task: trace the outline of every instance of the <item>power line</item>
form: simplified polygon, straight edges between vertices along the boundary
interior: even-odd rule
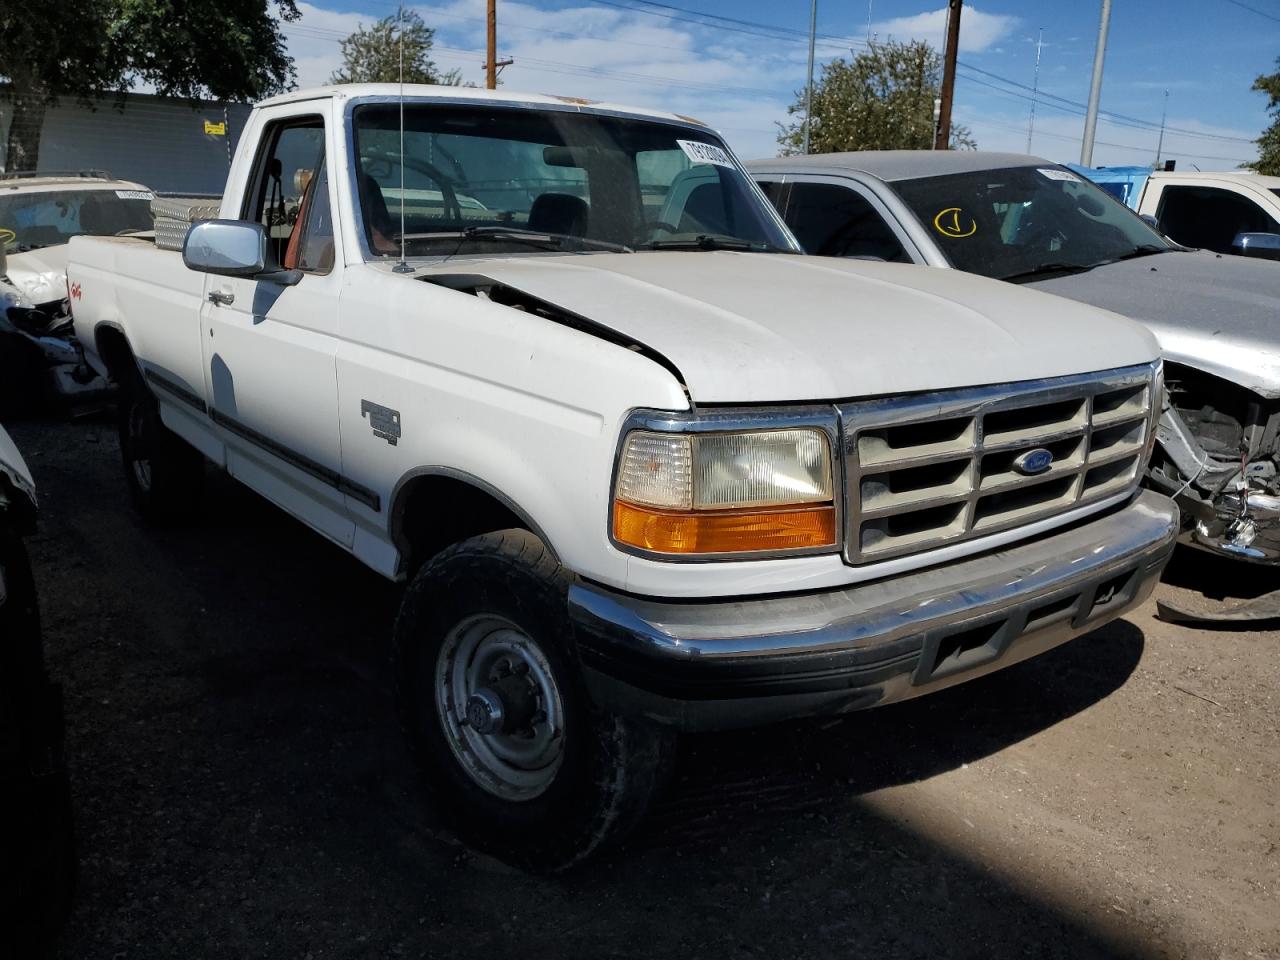
[[[588,0],[589,3],[706,27],[744,33],[771,39],[784,39],[807,43],[807,35],[805,31],[747,20],[707,13],[651,0]],[[1168,131],[1200,139],[1252,144],[1254,140],[1221,134],[1214,134],[1167,126]],[[845,49],[855,46],[866,47],[870,45],[865,39],[824,34],[816,34],[823,46]],[[1158,130],[1160,125],[1156,122],[1109,111],[1099,111],[1099,115],[1146,129]],[[1015,80],[988,71],[963,61],[958,61],[959,66],[1028,91],[1032,88]],[[1060,101],[1080,109],[1082,117],[1087,111],[1087,105],[1040,90],[1037,96]],[[680,13],[693,15],[680,17]]]
[[[1239,0],[1226,0],[1226,2],[1258,15],[1276,22],[1280,22],[1280,17],[1263,11],[1256,8]]]
[[[1028,92],[1042,100],[1047,99],[1060,102],[1083,111],[1087,109],[1086,104],[1040,90],[1037,95],[1030,86],[977,67],[961,62],[963,68]],[[1158,130],[1161,124],[1122,114],[1103,110],[1098,114],[1122,125],[1137,126],[1145,129]],[[1252,139],[1165,126],[1166,130],[1198,138],[1253,144]],[[1031,96],[1016,94],[1030,100]]]
[[[807,43],[807,32],[791,28],[694,10],[652,0],[586,0],[590,4],[718,30],[754,36],[775,41]],[[779,96],[778,90],[681,80],[522,56],[521,65],[532,71],[572,76],[599,76],[650,83],[655,85],[736,94]],[[1071,115],[1084,116],[1085,104],[1041,90],[1035,92],[1027,85],[960,60],[957,65],[966,73],[959,75],[961,79],[1025,101],[1032,101]],[[604,42],[666,49],[670,47],[591,34],[571,33],[511,22],[507,28],[526,30],[566,39],[594,39]],[[283,25],[286,31],[309,37],[339,42],[347,36],[339,31],[294,23]],[[1253,144],[1251,139],[1166,126],[1167,131],[1191,138],[1226,143]],[[1100,115],[1114,125],[1153,131],[1159,130],[1159,123],[1108,111],[1100,111]],[[817,33],[817,42],[824,47],[846,49],[871,46],[865,39]],[[474,51],[436,46],[433,50],[467,56],[484,55]],[[483,20],[455,14],[438,14],[448,19],[481,24]],[[979,74],[1006,86],[1002,87],[967,74]]]
[[[978,116],[968,116],[961,118],[970,123],[981,122],[987,125],[1019,133],[1026,133],[1022,126]],[[1189,159],[1214,160],[1237,163],[1247,162],[1241,158],[1194,154],[1165,150],[1165,155]],[[1149,155],[1152,151],[1149,146],[1101,140],[1096,140],[1097,145],[1127,150]],[[1038,130],[1035,136],[1049,138],[1075,144],[1079,144],[1079,137]]]

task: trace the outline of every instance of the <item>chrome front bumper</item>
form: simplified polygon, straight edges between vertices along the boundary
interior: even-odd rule
[[[835,590],[752,599],[676,602],[634,597],[582,582],[570,588],[569,603],[577,647],[589,689],[598,703],[616,711],[643,715],[690,731],[742,727],[813,714],[846,712],[919,696],[1029,658],[1114,619],[1147,599],[1171,553],[1179,528],[1177,508],[1164,496],[1143,490],[1124,506],[1030,541],[919,572]]]

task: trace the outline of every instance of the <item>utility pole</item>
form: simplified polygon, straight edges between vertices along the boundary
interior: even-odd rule
[[[1038,75],[1040,67],[1043,36],[1043,28],[1040,28],[1036,50],[1036,57],[1033,84],[1033,94],[1030,111],[1026,151],[1027,155],[1032,152],[1032,141],[1038,92]]]
[[[486,73],[486,88],[492,90],[496,89],[498,68],[497,61],[497,46],[496,35],[497,31],[496,0],[488,0],[487,11],[487,50]]]
[[[1159,170],[1161,166],[1163,138],[1165,130],[1165,126],[1167,115],[1167,109],[1169,92],[1165,89],[1164,94],[1164,104],[1162,112],[1162,118],[1158,143],[1156,161],[1153,169]]]
[[[1100,25],[1096,47],[1089,101],[1082,142],[1080,165],[1087,167],[1092,166],[1092,158],[1101,90],[1111,7],[1111,0],[1102,0]]]
[[[942,85],[940,113],[935,136],[935,149],[947,149],[950,141],[951,119],[962,4],[962,0],[949,0],[948,7],[947,37]]]
[[[816,35],[817,7],[817,0],[811,0],[811,18],[808,51],[808,78],[806,90],[805,115],[803,138],[803,154],[808,155],[810,151],[810,140],[812,117],[812,108],[814,77],[814,58]]]

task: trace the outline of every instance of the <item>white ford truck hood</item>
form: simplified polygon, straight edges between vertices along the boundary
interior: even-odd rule
[[[754,403],[854,398],[1062,376],[1149,362],[1159,354],[1152,335],[1136,324],[1096,308],[956,271],[904,265],[786,255],[721,252],[648,252],[644,253],[478,258],[430,266],[415,275],[422,280],[433,274],[480,274],[606,326],[664,355],[680,371],[695,402]]]

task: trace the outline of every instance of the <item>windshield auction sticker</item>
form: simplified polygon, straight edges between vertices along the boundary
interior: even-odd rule
[[[973,235],[977,232],[976,220],[963,212],[961,207],[948,207],[939,212],[932,221],[936,230],[945,237],[956,239],[966,238]]]
[[[693,163],[711,164],[719,166],[730,167],[734,165],[725,151],[720,147],[702,142],[683,140],[677,140],[678,145]]]
[[[1037,172],[1046,178],[1057,181],[1078,181],[1081,179],[1074,174],[1066,170],[1051,168],[1037,168]]]
[[[154,199],[154,194],[148,191],[128,190],[116,190],[115,193],[118,198],[129,200],[150,200]]]

